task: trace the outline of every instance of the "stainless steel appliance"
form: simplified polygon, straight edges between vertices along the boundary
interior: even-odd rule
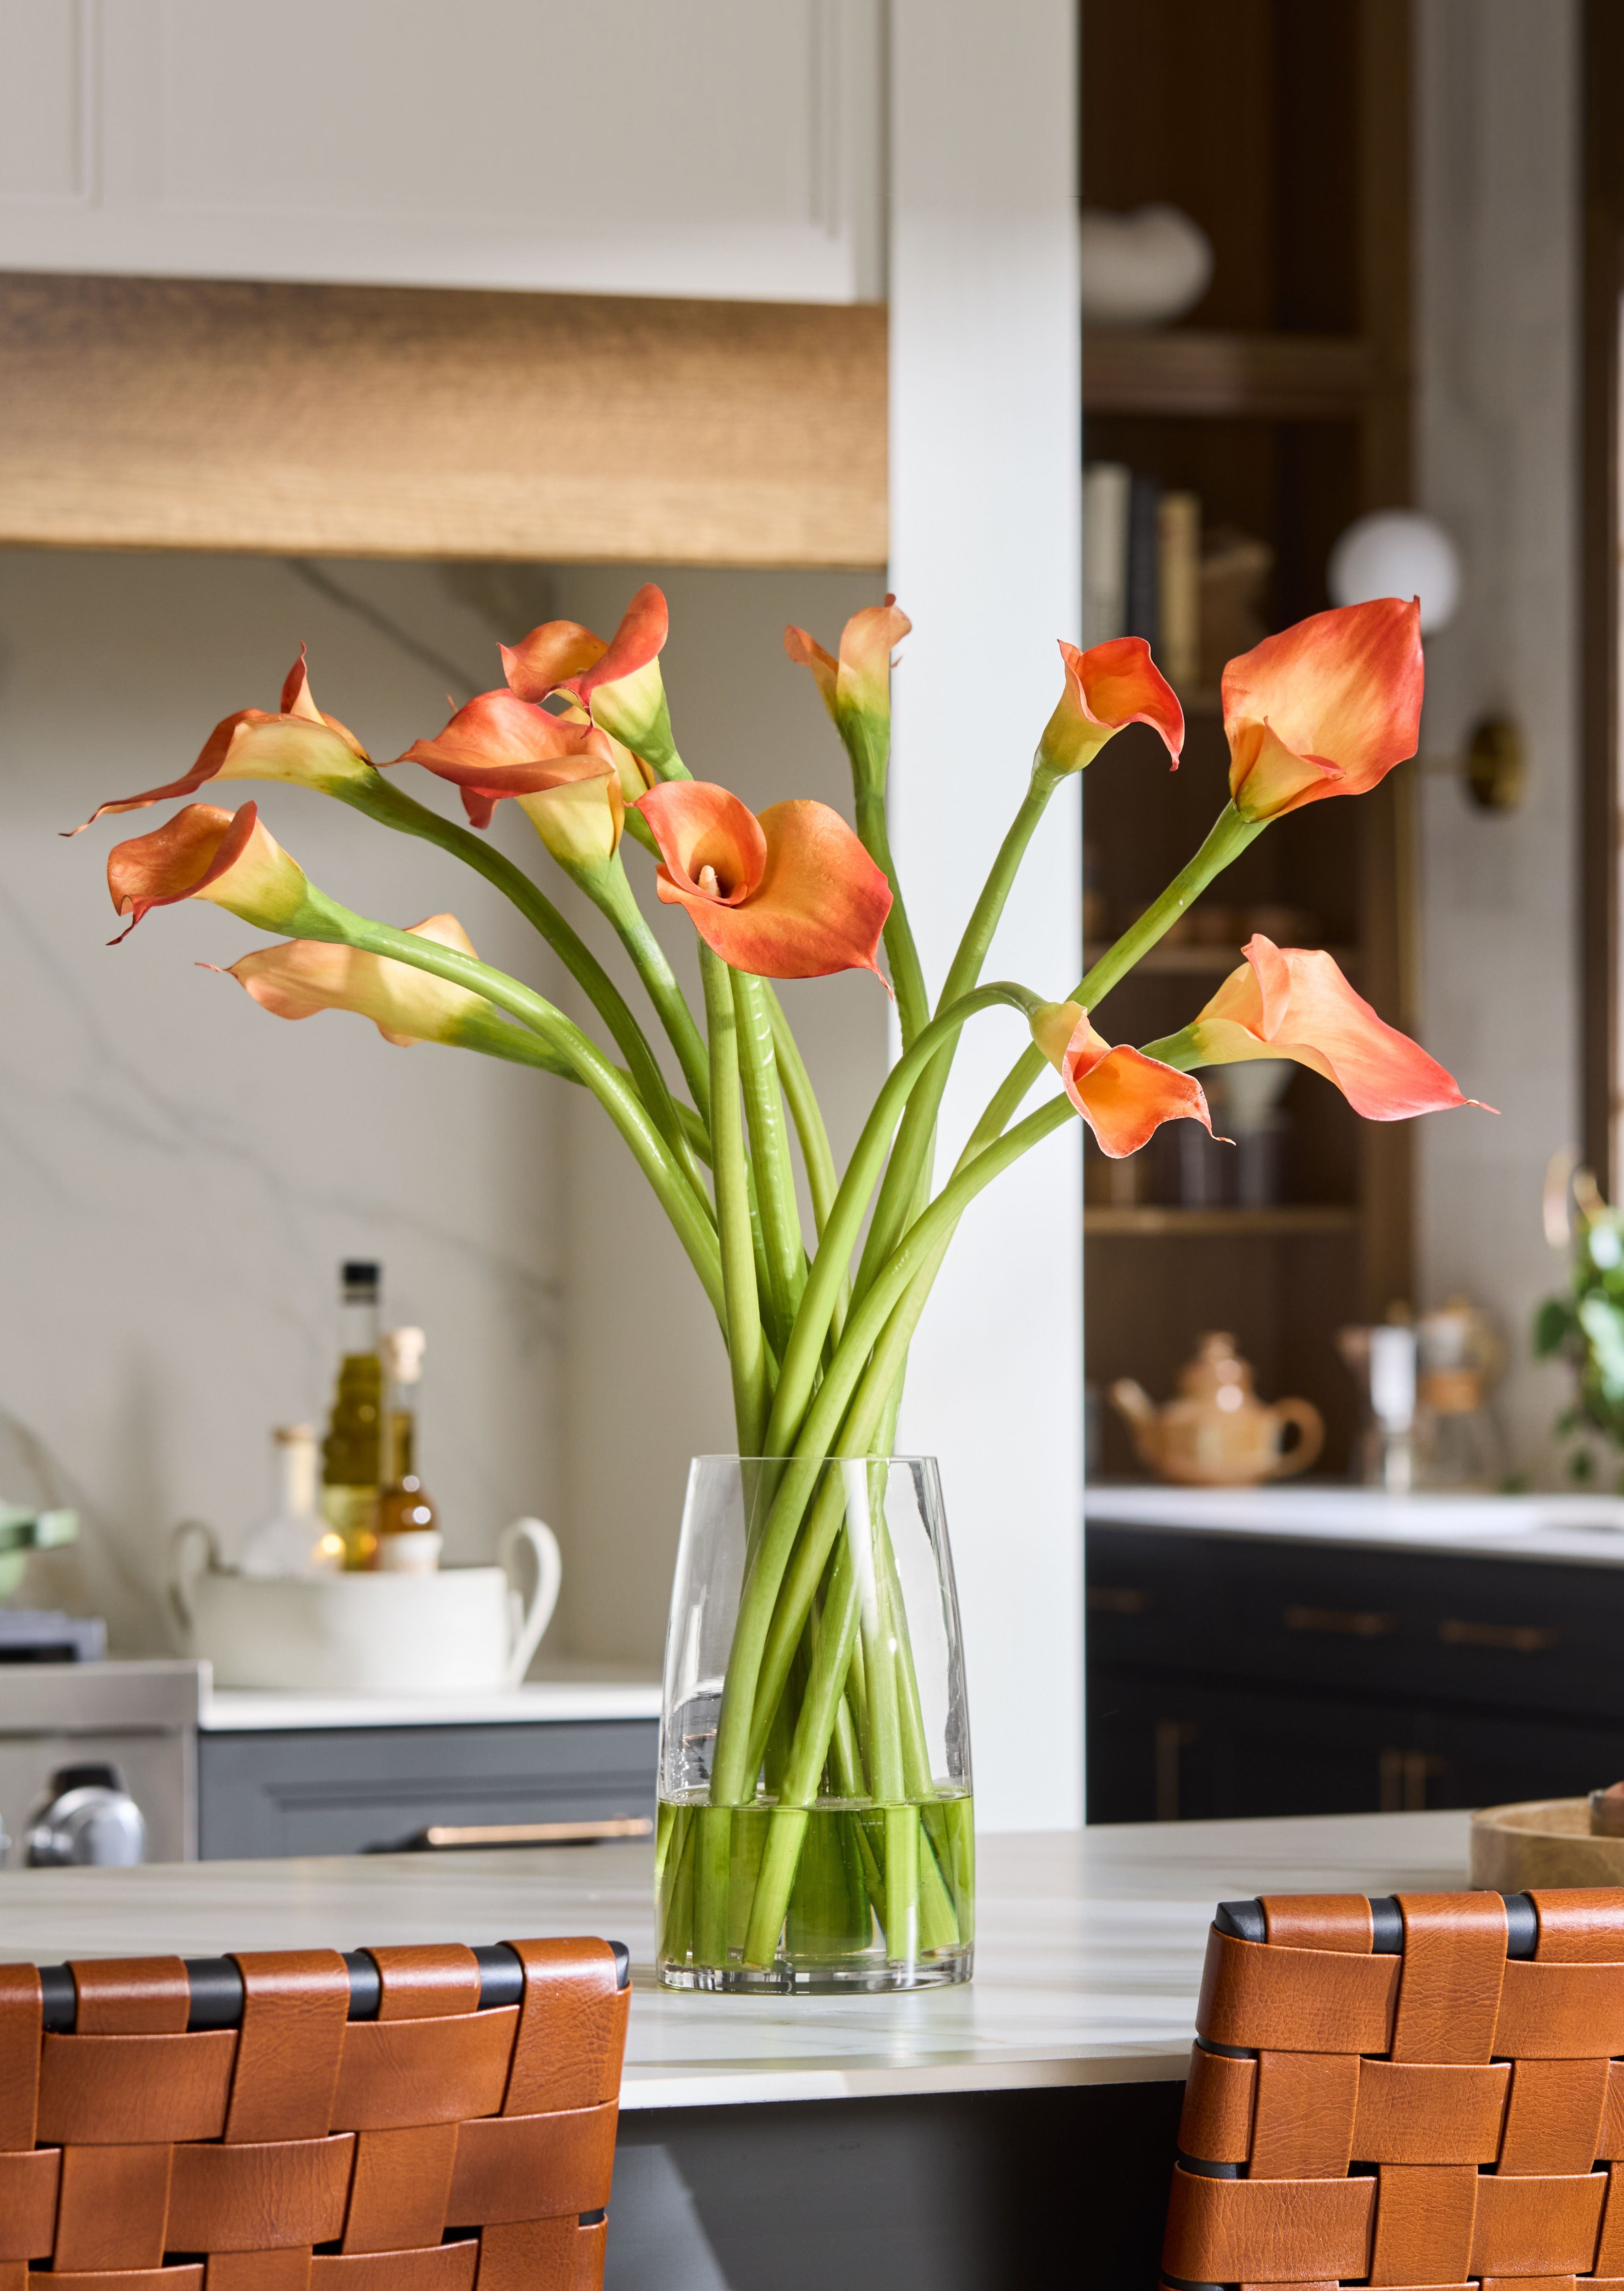
[[[4,1864],[193,1860],[197,1856],[196,1748],[204,1666],[194,1660],[0,1663],[0,1830],[5,1834]]]

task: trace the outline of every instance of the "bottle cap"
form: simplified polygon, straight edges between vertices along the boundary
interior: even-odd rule
[[[375,1297],[380,1283],[380,1266],[375,1260],[344,1260],[341,1268],[342,1285],[346,1292],[369,1293]]]
[[[411,1385],[420,1381],[427,1335],[421,1328],[407,1326],[386,1331],[380,1339],[380,1349],[387,1372],[397,1384]]]
[[[279,1445],[294,1445],[314,1443],[316,1437],[316,1428],[308,1424],[280,1425],[273,1427],[271,1436],[274,1443]]]

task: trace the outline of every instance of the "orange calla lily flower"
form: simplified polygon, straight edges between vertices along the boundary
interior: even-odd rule
[[[498,801],[509,797],[524,797],[583,779],[600,778],[615,769],[609,741],[583,718],[558,718],[504,689],[483,693],[455,712],[442,732],[433,739],[415,741],[396,761],[416,763],[459,786],[470,823],[480,829],[488,825]]]
[[[1340,1089],[1358,1114],[1374,1120],[1394,1120],[1468,1104],[1453,1078],[1414,1041],[1384,1022],[1353,989],[1329,953],[1281,948],[1259,933],[1244,947],[1245,962],[1229,976],[1188,1029],[1163,1048],[1178,1044],[1192,1066],[1284,1057],[1312,1068]]]
[[[251,953],[226,969],[263,1009],[282,1018],[299,1021],[327,1009],[347,1010],[371,1019],[387,1041],[401,1047],[416,1041],[458,1041],[472,1019],[494,1020],[492,1008],[482,996],[400,961],[337,943],[295,939]],[[472,958],[476,951],[455,916],[442,913],[409,927],[411,934]]]
[[[784,647],[790,660],[811,670],[828,712],[848,750],[863,768],[882,775],[889,754],[892,653],[912,627],[889,592],[881,606],[864,608],[849,618],[842,632],[837,659],[797,625],[785,628]]]
[[[303,648],[284,682],[278,714],[248,708],[230,715],[215,727],[189,771],[177,781],[126,799],[101,804],[82,825],[88,826],[104,815],[121,813],[192,793],[212,779],[268,779],[310,786],[328,793],[364,776],[372,768],[364,749],[345,725],[318,710],[310,693]]]
[[[1060,1073],[1068,1097],[1109,1158],[1124,1158],[1142,1147],[1164,1121],[1195,1118],[1211,1133],[1211,1120],[1204,1092],[1193,1078],[1127,1045],[1111,1046],[1092,1028],[1088,1013],[1075,1002],[1041,1006],[1030,1021],[1034,1041]]]
[[[1237,810],[1247,822],[1264,821],[1328,796],[1364,792],[1417,750],[1424,679],[1418,602],[1387,598],[1315,615],[1228,663],[1222,677],[1223,720],[1231,756],[1230,792]]]
[[[259,928],[273,930],[292,927],[311,905],[310,888],[303,872],[260,821],[252,800],[234,814],[210,805],[188,805],[162,828],[116,846],[109,856],[107,878],[116,912],[132,918],[123,939],[152,907],[197,896],[222,907]]]
[[[857,967],[878,972],[875,956],[892,897],[884,877],[839,813],[819,802],[794,800],[772,806],[757,816],[725,789],[710,783],[668,782],[648,792],[636,806],[653,833],[660,856],[655,885],[661,902],[685,905],[703,941],[732,968],[774,978],[822,977]]]
[[[504,667],[511,687],[524,699],[539,702],[556,691],[569,691],[590,714],[592,719],[658,771],[663,769],[676,758],[659,659],[668,632],[668,610],[662,591],[648,583],[636,593],[613,639],[605,646],[590,631],[573,623],[542,623],[516,647],[503,647]]]
[[[1148,724],[1160,736],[1176,769],[1186,734],[1182,710],[1177,696],[1153,663],[1149,647],[1142,639],[1129,637],[1107,641],[1083,651],[1061,639],[1059,643],[1066,674],[1063,694],[1042,735],[1036,753],[1039,766],[1058,776],[1084,769],[1115,734],[1134,721]]]

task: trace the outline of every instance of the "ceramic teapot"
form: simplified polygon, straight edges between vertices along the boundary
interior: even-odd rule
[[[1324,1443],[1324,1424],[1319,1411],[1306,1399],[1289,1399],[1269,1406],[1256,1398],[1252,1369],[1236,1352],[1233,1337],[1224,1332],[1210,1332],[1199,1338],[1195,1356],[1179,1375],[1179,1396],[1158,1409],[1134,1379],[1118,1379],[1110,1388],[1111,1402],[1129,1424],[1140,1462],[1163,1480],[1201,1485],[1248,1485],[1303,1471],[1315,1461]],[[1299,1437],[1288,1447],[1286,1435],[1294,1425]]]

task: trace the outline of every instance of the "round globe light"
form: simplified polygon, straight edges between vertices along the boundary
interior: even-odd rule
[[[1452,616],[1460,596],[1460,565],[1454,542],[1438,523],[1420,512],[1396,510],[1373,512],[1358,518],[1344,531],[1333,547],[1326,571],[1332,602],[1344,607],[1383,597],[1419,598],[1423,634],[1444,627]]]

